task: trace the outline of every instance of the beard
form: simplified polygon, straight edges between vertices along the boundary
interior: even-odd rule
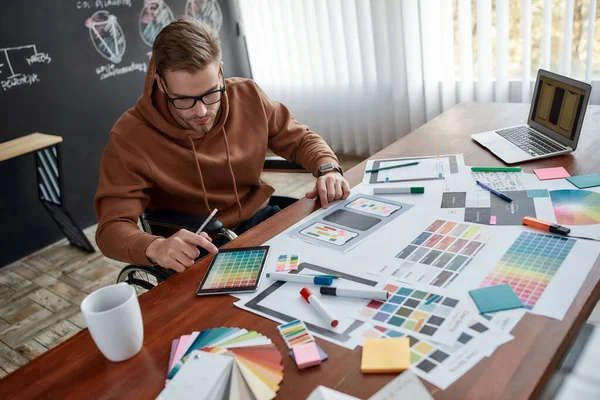
[[[180,120],[185,127],[194,131],[201,134],[205,134],[211,130],[215,123],[216,117],[218,113],[218,110],[208,110],[207,114],[202,117],[193,114],[191,115],[183,115],[178,109],[173,109],[173,111]]]

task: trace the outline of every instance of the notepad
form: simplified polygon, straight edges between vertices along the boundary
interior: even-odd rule
[[[468,291],[481,313],[493,312],[517,308],[525,306],[509,284],[502,284],[500,285],[492,286]]]
[[[328,356],[320,346],[315,342],[317,349],[318,350],[321,362],[327,360]],[[294,353],[293,350],[289,352],[290,357],[295,361]]]
[[[591,187],[600,186],[600,175],[596,174],[589,174],[583,175],[577,176],[569,177],[566,179],[578,188],[582,189]]]
[[[406,336],[402,338],[368,339],[364,341],[362,354],[361,371],[364,373],[398,373],[410,368],[410,353],[409,340]]]
[[[570,174],[562,167],[557,167],[553,168],[534,169],[533,172],[535,173],[539,180],[544,180],[559,179],[563,178],[570,177]]]
[[[292,349],[294,355],[294,359],[299,369],[302,369],[321,364],[321,357],[315,342],[310,342],[308,343],[302,344],[294,346]]]

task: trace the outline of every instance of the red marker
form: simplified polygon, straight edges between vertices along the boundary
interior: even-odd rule
[[[324,320],[326,320],[329,325],[334,328],[338,326],[339,322],[336,318],[324,305],[317,297],[315,297],[309,289],[305,287],[299,292],[302,296],[309,304],[313,306]]]

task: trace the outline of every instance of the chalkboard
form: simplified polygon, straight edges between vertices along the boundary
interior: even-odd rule
[[[82,229],[97,222],[93,202],[97,184],[99,161],[112,126],[127,109],[133,106],[141,94],[151,52],[151,44],[162,27],[175,18],[186,14],[217,27],[222,43],[225,75],[249,77],[250,73],[243,37],[239,33],[234,0],[11,0],[0,3],[0,107],[2,118],[0,142],[37,132],[63,136],[61,159],[65,206]],[[0,231],[0,267],[64,237],[38,200],[34,158],[30,155],[0,163],[0,209],[2,224]]]

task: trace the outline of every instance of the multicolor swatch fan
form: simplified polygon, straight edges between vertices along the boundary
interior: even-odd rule
[[[551,199],[553,206],[556,219],[558,224],[569,225],[592,225],[600,223],[600,193],[596,193],[591,191],[581,190],[556,190],[550,192]]]
[[[257,332],[244,329],[221,327],[185,335],[173,342],[166,386],[157,399],[193,398],[195,399],[262,400],[274,399],[283,378],[282,354],[269,338]]]

